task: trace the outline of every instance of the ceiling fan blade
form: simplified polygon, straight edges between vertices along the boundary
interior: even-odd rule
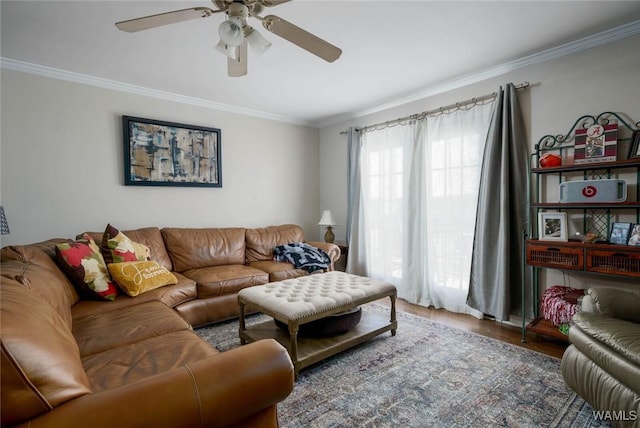
[[[214,10],[204,7],[193,8],[180,10],[159,14],[149,16],[130,20],[118,22],[115,24],[120,30],[128,32],[135,32],[157,27],[180,22],[201,18],[205,18],[210,16],[214,13],[221,12],[222,10]]]
[[[332,62],[338,59],[342,53],[341,49],[329,43],[293,24],[279,17],[273,15],[269,15],[263,18],[263,26],[269,31],[291,42],[317,56],[329,62]]]
[[[227,9],[230,2],[228,2],[225,0],[213,0],[213,3],[219,8],[217,9],[225,10]]]
[[[283,3],[285,3],[290,1],[292,0],[259,0],[258,2],[264,6],[269,7],[277,6]]]
[[[228,58],[228,75],[231,77],[238,77],[243,76],[247,74],[247,65],[248,61],[247,54],[248,47],[246,37],[241,45],[237,49],[237,59],[232,58]]]

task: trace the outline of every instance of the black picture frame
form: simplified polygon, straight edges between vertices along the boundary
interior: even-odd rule
[[[612,244],[626,245],[629,239],[629,235],[631,230],[632,223],[620,222],[614,222],[611,227],[611,231],[608,242]]]
[[[221,129],[215,128],[184,124],[122,115],[124,151],[124,185],[199,187],[222,187],[221,160]]]
[[[631,137],[628,156],[628,159],[639,158],[640,158],[640,129],[636,129],[633,133]]]
[[[640,246],[640,223],[635,223],[631,228],[627,245],[634,246]]]

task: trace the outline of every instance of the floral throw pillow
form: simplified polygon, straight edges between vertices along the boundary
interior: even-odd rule
[[[82,294],[90,298],[98,298],[111,301],[114,300],[118,293],[116,285],[111,281],[106,264],[98,246],[95,242],[89,235],[85,234],[82,239],[69,243],[58,244],[55,249],[58,263],[62,268],[70,279],[80,290]]]
[[[106,264],[150,260],[150,249],[145,245],[133,241],[122,232],[110,224],[108,224],[103,236],[101,248]]]

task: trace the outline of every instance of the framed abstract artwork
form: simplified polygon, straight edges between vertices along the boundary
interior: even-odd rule
[[[222,187],[221,164],[221,129],[147,119],[128,116],[122,116],[124,151],[124,185],[211,187]]]

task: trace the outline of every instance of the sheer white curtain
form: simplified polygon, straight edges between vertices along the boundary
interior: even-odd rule
[[[407,236],[405,218],[409,209],[407,204],[412,198],[407,198],[409,162],[413,159],[410,154],[418,144],[418,140],[423,124],[408,126],[401,126],[365,133],[362,137],[360,159],[361,194],[360,209],[360,243],[366,246],[365,251],[356,251],[355,254],[362,254],[364,259],[358,265],[366,270],[358,273],[385,280],[398,285],[402,282],[404,266],[404,249]]]
[[[350,243],[354,250],[349,252],[349,271],[388,281],[397,286],[399,296],[411,302],[481,317],[481,313],[466,305],[482,155],[490,120],[492,103],[386,129],[365,132],[361,137],[359,158],[361,191],[358,210],[352,214],[359,217],[352,223],[359,240]]]

